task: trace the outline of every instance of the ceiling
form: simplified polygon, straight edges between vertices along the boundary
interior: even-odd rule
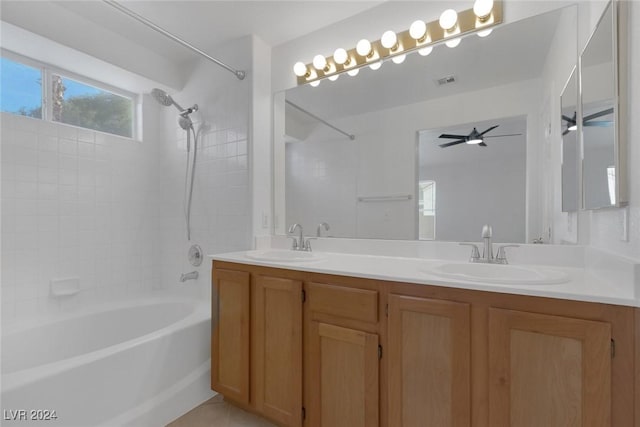
[[[253,34],[272,46],[284,43],[378,5],[383,1],[218,1],[161,1],[119,1],[119,3],[195,46],[205,51],[235,38]],[[162,56],[175,63],[183,63],[193,60],[196,55],[99,0],[83,1],[30,1],[2,0],[0,4],[1,19],[5,21],[73,48],[75,43],[85,50],[109,42],[105,37],[105,30],[123,37],[132,43]],[[88,24],[100,31],[86,30]],[[83,29],[70,35],[74,29]]]

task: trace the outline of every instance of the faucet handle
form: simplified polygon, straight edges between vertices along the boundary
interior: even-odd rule
[[[291,249],[294,250],[298,250],[298,242],[296,237],[294,236],[287,236],[287,238],[292,239],[292,244]]]
[[[304,247],[301,248],[302,250],[310,252],[312,251],[310,240],[315,240],[318,238],[316,237],[306,237],[304,243]]]
[[[495,259],[497,263],[508,264],[506,254],[505,248],[512,247],[520,247],[520,245],[516,244],[505,244],[507,245],[503,245],[499,246]]]
[[[480,257],[479,249],[477,245],[473,243],[462,242],[458,244],[464,246],[470,246],[472,247],[472,251],[470,259],[470,262],[474,262],[481,258]]]
[[[482,238],[491,238],[492,236],[492,228],[491,226],[487,224],[488,225],[484,225],[482,229]]]

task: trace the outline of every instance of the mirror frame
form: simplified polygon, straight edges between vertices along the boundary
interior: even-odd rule
[[[628,114],[628,66],[628,24],[627,20],[628,12],[627,2],[618,0],[610,0],[589,37],[579,56],[579,76],[578,80],[579,102],[578,106],[580,119],[578,129],[580,141],[581,160],[580,164],[581,177],[580,181],[581,193],[581,204],[582,210],[595,210],[624,207],[628,205],[628,163],[627,156],[628,124],[627,120]],[[585,148],[584,144],[583,121],[583,57],[599,27],[605,18],[611,7],[612,31],[612,45],[614,77],[614,155],[616,174],[615,190],[616,194],[616,203],[611,205],[596,207],[585,207],[584,163]]]

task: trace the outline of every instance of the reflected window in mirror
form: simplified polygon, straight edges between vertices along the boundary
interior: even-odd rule
[[[418,186],[419,191],[418,206],[418,214],[419,222],[418,226],[419,230],[419,240],[435,240],[436,232],[436,181],[420,181]]]

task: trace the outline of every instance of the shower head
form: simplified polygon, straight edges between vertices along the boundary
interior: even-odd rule
[[[159,103],[164,106],[169,106],[173,105],[180,111],[185,111],[182,107],[174,101],[172,97],[164,91],[158,88],[154,88],[151,92],[152,97]]]

